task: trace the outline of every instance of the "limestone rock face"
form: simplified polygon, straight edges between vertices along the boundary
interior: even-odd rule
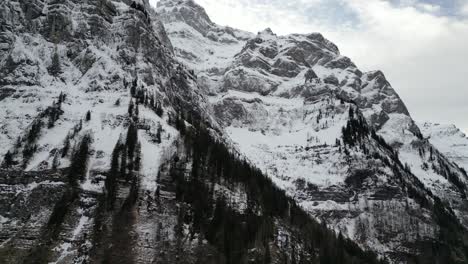
[[[466,197],[468,178],[460,164],[452,164],[461,160],[441,150],[444,143],[437,144],[423,135],[419,125],[415,123],[404,103],[381,71],[363,72],[347,57],[342,55],[337,47],[318,33],[303,35],[295,34],[280,36],[267,29],[245,39],[237,38],[235,44],[213,43],[200,28],[168,14],[163,20],[180,61],[194,67],[198,80],[209,94],[215,117],[243,154],[271,177],[276,184],[284,189],[315,217],[331,224],[336,230],[397,263],[409,261],[401,257],[403,252],[409,253],[424,250],[412,248],[437,238],[440,231],[439,220],[431,216],[424,202],[410,194],[406,184],[421,187],[436,197],[449,205],[461,223],[468,226],[465,215],[467,202]],[[344,135],[348,124],[361,115],[374,135],[371,140],[359,143],[359,147],[348,148]],[[167,14],[185,9],[200,10],[185,2],[170,1],[174,9],[159,7],[158,11]],[[195,46],[187,43],[208,43],[212,52],[199,52]],[[201,14],[191,16],[208,22],[210,29],[219,27],[205,17],[206,13],[197,11]],[[209,65],[223,65],[215,71],[210,67],[200,67],[195,64],[208,62],[217,61]],[[393,168],[385,160],[389,159],[403,165],[403,171]],[[395,155],[384,152],[382,148],[391,150]],[[215,55],[223,49],[222,58]],[[384,159],[371,159],[373,155]]]

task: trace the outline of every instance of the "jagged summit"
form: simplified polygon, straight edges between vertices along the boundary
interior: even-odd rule
[[[263,35],[265,37],[268,36],[276,36],[276,35],[272,30],[271,28],[267,28],[259,32],[258,33],[258,37],[260,37],[260,39]]]
[[[188,25],[192,27],[202,34],[205,35],[215,26],[208,16],[204,8],[200,6],[192,0],[163,0],[158,2],[157,7],[157,11],[164,21],[168,22],[172,22],[183,21]]]

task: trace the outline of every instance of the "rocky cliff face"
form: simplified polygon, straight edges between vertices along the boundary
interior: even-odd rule
[[[468,140],[465,134],[459,129],[453,125],[447,125],[437,124],[426,122],[418,124],[424,136],[429,139],[429,141],[441,151],[447,158],[461,166],[464,170],[468,170]]]
[[[411,117],[404,103],[380,71],[362,73],[350,59],[340,54],[336,46],[319,34],[277,36],[269,28],[248,39],[237,38],[233,43],[213,42],[196,24],[195,20],[207,21],[211,28],[220,28],[211,22],[193,1],[182,1],[160,1],[157,11],[166,14],[163,18],[169,37],[178,51],[177,56],[182,63],[193,66],[202,86],[210,95],[214,116],[244,155],[271,178],[313,216],[329,224],[364,247],[373,250],[395,262],[409,262],[412,254],[424,254],[424,247],[438,240],[447,226],[433,210],[443,204],[453,215],[454,221],[467,226],[466,212],[467,208],[466,194],[468,177],[444,148],[451,149],[442,139],[440,143],[423,136],[419,127]],[[188,43],[210,43],[225,56],[221,58],[210,52],[200,52],[197,46]],[[200,62],[215,62],[208,67],[195,66]],[[176,18],[185,13],[183,21]],[[349,136],[355,132],[362,136]],[[353,126],[368,128],[362,130]]]
[[[145,90],[148,95],[169,111],[175,101],[201,109],[203,100],[196,86],[190,83],[189,74],[172,58],[172,48],[162,25],[146,2],[122,1],[4,1],[0,4],[2,45],[1,60],[2,121],[0,141],[3,159],[1,176],[2,180],[2,199],[6,208],[2,212],[1,260],[10,263],[44,263],[48,262],[65,263],[88,263],[94,242],[92,236],[103,190],[105,175],[109,168],[113,149],[117,142],[124,141],[129,124],[135,123],[128,115],[131,98],[128,91],[132,87]],[[150,176],[141,180],[143,184],[139,192],[156,192],[155,178],[163,154],[171,155],[171,145],[179,133],[167,125],[163,116],[159,116],[149,109],[141,107],[137,124],[146,130],[139,130],[143,163],[152,165],[143,166],[141,173]],[[79,186],[70,186],[70,177],[78,172],[68,172],[68,168],[76,162],[80,148],[85,150],[86,171],[80,174]],[[122,184],[116,199],[124,200],[130,188],[128,184]],[[151,144],[159,127],[165,128],[160,145]]]
[[[336,262],[345,263],[378,263],[373,253],[362,251],[351,241],[315,221],[292,199],[240,155],[216,119],[207,93],[219,91],[210,85],[224,74],[230,58],[222,51],[225,46],[241,47],[251,34],[214,25],[200,7],[190,2],[179,10],[178,1],[166,2],[167,13],[156,14],[146,1],[115,0],[63,1],[50,0],[24,1],[9,0],[0,2],[0,153],[1,157],[0,186],[0,263],[294,263]],[[197,28],[199,34],[194,36],[219,49],[215,51],[202,49],[195,55],[216,54],[214,60],[201,64],[168,38],[161,18],[184,27]],[[175,59],[174,54],[180,55],[180,60],[206,66],[206,78],[197,78],[193,71]],[[180,15],[171,16],[177,9]]]

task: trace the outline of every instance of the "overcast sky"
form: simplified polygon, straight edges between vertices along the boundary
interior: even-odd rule
[[[194,0],[206,9],[208,14],[214,22],[253,32],[257,32],[268,27],[278,34],[319,32],[339,46],[342,55],[349,56],[363,71],[381,69],[387,78],[403,99],[415,120],[455,124],[468,134],[468,0]]]

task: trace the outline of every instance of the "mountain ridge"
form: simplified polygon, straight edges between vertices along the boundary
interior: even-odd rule
[[[338,214],[344,212],[359,214],[359,210],[343,209],[343,204],[354,204],[328,195],[323,202],[308,191],[300,190],[310,183],[313,190],[328,192],[346,183],[345,179],[350,177],[349,172],[331,171],[328,167],[346,167],[345,163],[335,163],[343,158],[322,153],[333,153],[333,144],[338,151],[338,141],[343,135],[341,129],[347,122],[347,110],[340,109],[338,102],[348,102],[356,106],[379,136],[398,153],[398,158],[409,173],[414,174],[423,185],[453,206],[460,220],[466,224],[462,211],[466,203],[467,173],[436,149],[424,136],[403,102],[381,71],[361,72],[350,59],[340,54],[337,47],[319,34],[277,36],[268,28],[246,42],[234,55],[230,65],[224,65],[216,70],[199,67],[194,68],[203,88],[207,90],[213,104],[215,116],[247,158],[271,176],[275,183],[287,190],[291,197],[299,196],[312,215]],[[194,43],[201,42],[188,26],[185,34],[176,34],[164,18],[169,37],[175,43]],[[351,237],[355,234],[346,222],[356,217],[331,220],[328,216],[323,218],[327,221],[338,221],[331,225]],[[377,234],[375,244],[363,240],[361,245],[375,249],[380,239]],[[192,46],[175,44],[176,47],[191,54]],[[210,53],[198,53],[199,58],[210,57]],[[185,63],[192,64],[189,58],[178,56]],[[362,199],[374,199],[362,192]],[[379,251],[384,254],[393,250],[387,248]],[[327,205],[326,199],[339,203]],[[308,154],[309,149],[315,149],[316,154]],[[304,158],[315,165],[303,163]],[[382,212],[375,212],[370,215],[377,216]],[[402,232],[409,232],[404,227]]]
[[[239,156],[210,112],[209,100],[197,83],[195,74],[175,59],[172,45],[157,14],[149,6],[148,1],[115,0],[83,1],[22,1],[10,0],[0,2],[0,37],[1,118],[0,221],[0,261],[7,263],[248,263],[339,261],[345,263],[363,262],[379,263],[374,254],[360,249],[352,242],[313,220],[267,178]]]

